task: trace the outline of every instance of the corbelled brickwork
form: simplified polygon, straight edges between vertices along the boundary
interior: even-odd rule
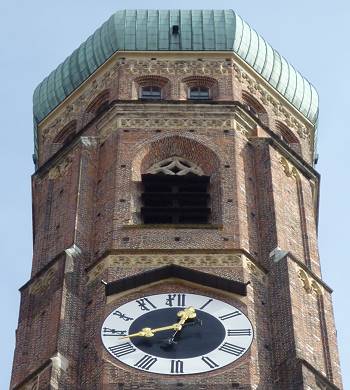
[[[330,289],[321,279],[317,242],[317,227],[319,175],[313,168],[314,126],[238,57],[226,54],[163,53],[117,53],[45,119],[39,125],[39,166],[33,177],[33,205],[34,253],[31,279],[21,289],[22,297],[11,389],[162,389],[166,388],[203,389],[225,388],[270,390],[342,389]],[[107,297],[101,280],[108,283],[170,264],[176,264],[247,284],[247,297],[212,289],[211,295],[236,306],[248,316],[253,325],[255,336],[249,352],[233,364],[206,374],[183,377],[154,375],[127,367],[106,353],[101,341],[100,331],[104,318],[115,307],[143,295],[176,290],[205,294],[209,288],[179,279],[164,280]],[[153,164],[175,155],[196,164],[210,179],[210,219],[207,225],[144,225],[140,215],[141,177]],[[187,101],[187,91],[193,84],[211,88],[212,100],[205,102]],[[162,88],[162,101],[139,101],[139,89],[150,83]],[[277,247],[289,253],[277,261],[269,253]]]

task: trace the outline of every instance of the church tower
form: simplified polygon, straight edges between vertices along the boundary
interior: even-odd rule
[[[128,10],[117,12],[50,74],[36,89],[34,95],[35,172],[32,177],[33,209],[33,264],[30,279],[20,288],[21,303],[11,384],[11,390],[74,389],[149,390],[153,389],[338,390],[342,387],[330,288],[321,278],[317,241],[319,175],[314,166],[318,96],[313,86],[232,10]]]

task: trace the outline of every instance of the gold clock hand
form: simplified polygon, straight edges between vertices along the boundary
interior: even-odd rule
[[[182,325],[189,319],[195,318],[196,316],[195,310],[193,307],[189,307],[185,309],[178,312],[177,315],[180,319],[177,323],[167,326],[156,328],[144,328],[140,331],[136,333],[126,336],[121,337],[118,339],[122,339],[136,337],[153,337],[155,333],[167,330],[176,330],[176,332],[182,329]]]
[[[171,325],[157,328],[144,328],[140,331],[136,333],[121,337],[118,339],[122,339],[136,337],[153,337],[155,333],[167,330],[174,330],[181,329],[181,325],[178,323],[176,323]]]

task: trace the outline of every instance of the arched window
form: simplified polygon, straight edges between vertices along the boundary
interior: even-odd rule
[[[216,98],[218,94],[218,82],[214,78],[203,76],[191,76],[186,78],[182,80],[183,85],[186,91],[186,98],[190,100],[210,100]]]
[[[158,86],[152,85],[149,85],[145,86],[141,86],[140,97],[141,99],[150,100],[160,100],[161,98],[161,88]]]
[[[77,120],[73,120],[70,122],[65,126],[63,128],[55,137],[53,140],[51,149],[51,153],[54,153],[58,151],[64,144],[68,144],[74,137],[76,133],[77,124]]]
[[[286,126],[282,123],[280,122],[276,122],[276,129],[278,133],[278,134],[285,143],[297,153],[301,153],[301,149],[299,140],[295,134]]]
[[[248,110],[251,114],[259,119],[264,125],[268,126],[269,124],[268,115],[265,109],[260,102],[259,102],[248,93],[244,91],[242,93],[242,98]]]
[[[156,100],[167,99],[169,95],[170,81],[166,78],[161,76],[153,75],[146,76],[142,76],[135,79],[133,85],[135,95],[132,96],[142,100]]]
[[[190,100],[209,100],[210,98],[210,91],[209,87],[201,86],[194,86],[189,88],[189,92],[188,97]]]
[[[86,110],[87,113],[92,113],[96,115],[97,115],[105,111],[109,106],[109,100],[110,94],[108,90],[104,90],[106,91],[101,92],[98,96],[93,99],[88,106]]]
[[[208,207],[209,197],[208,188],[210,180],[210,176],[205,176],[200,168],[193,163],[177,156],[173,156],[155,164],[142,176],[142,183],[143,187],[141,215],[144,224],[204,224],[208,223],[210,212],[210,208]]]
[[[55,136],[53,143],[59,144],[63,144],[68,142],[74,137],[77,124],[76,120],[74,120],[70,122]]]

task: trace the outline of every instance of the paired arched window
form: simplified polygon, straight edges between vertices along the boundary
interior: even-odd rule
[[[144,224],[204,224],[208,223],[210,212],[210,208],[208,207],[209,197],[208,188],[210,180],[210,176],[205,176],[200,168],[193,163],[177,156],[173,156],[155,164],[142,176],[142,184],[143,188],[141,214],[142,219]]]

